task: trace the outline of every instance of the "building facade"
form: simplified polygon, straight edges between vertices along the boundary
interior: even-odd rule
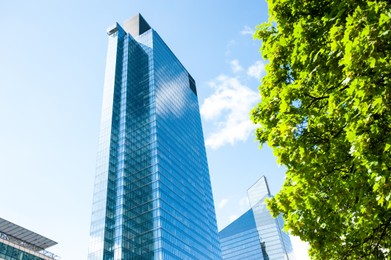
[[[221,259],[221,254],[209,174],[198,103],[195,81],[156,32],[148,24],[139,14],[124,23],[123,28],[117,23],[108,29],[109,41],[105,76],[100,135],[93,203],[89,249],[89,260],[134,259]]]
[[[291,242],[288,234],[283,231],[283,220],[281,215],[274,219],[266,206],[265,199],[271,197],[266,178],[262,176],[248,191],[248,197],[251,208],[236,220],[225,228],[219,232],[223,259],[238,260],[244,259],[249,260],[293,260],[294,258]]]
[[[54,254],[47,251],[46,249],[52,246],[57,244],[57,243],[43,236],[17,225],[4,219],[0,218],[0,260],[56,260],[61,259]]]

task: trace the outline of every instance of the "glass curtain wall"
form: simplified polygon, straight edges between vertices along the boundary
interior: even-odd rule
[[[154,237],[153,232],[156,191],[154,175],[154,168],[156,168],[156,156],[152,159],[154,143],[152,126],[153,122],[150,117],[151,105],[148,63],[148,56],[140,45],[117,24],[109,32],[109,44],[107,62],[100,138],[94,196],[89,255],[89,259],[135,259],[140,256],[150,260],[154,254]]]
[[[133,36],[123,30],[120,25],[116,24],[108,30],[109,40],[103,101],[101,128],[93,204],[89,252],[89,260],[134,259],[221,259],[213,199],[206,156],[196,89],[194,80],[155,31],[150,29]]]
[[[264,257],[267,260],[283,260],[287,259],[292,260],[294,259],[293,250],[288,233],[283,231],[283,220],[281,216],[273,218],[270,212],[267,208],[265,200],[271,196],[266,178],[263,175],[248,191],[248,195],[254,216]]]
[[[223,259],[236,260],[248,259],[269,260],[294,260],[293,251],[289,235],[283,231],[283,221],[281,215],[274,219],[267,208],[265,200],[271,196],[266,178],[262,176],[248,191],[248,197],[251,207],[248,211],[221,231],[219,233],[221,243]]]

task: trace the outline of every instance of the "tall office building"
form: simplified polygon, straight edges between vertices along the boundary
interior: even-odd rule
[[[51,252],[47,251],[47,247],[48,248],[57,244],[58,243],[54,241],[36,233],[13,223],[0,217],[0,260],[59,260],[60,258]]]
[[[123,28],[117,23],[108,29],[108,49],[104,87],[102,115],[93,205],[89,250],[89,260],[130,259],[221,259],[221,255],[212,194],[199,110],[195,81],[156,32],[148,24],[141,15],[137,15],[124,23]]]
[[[283,220],[281,215],[274,219],[266,206],[265,199],[271,197],[266,178],[263,175],[248,191],[248,197],[251,208],[235,221],[219,232],[223,259],[236,260],[294,260],[292,245],[290,241],[289,235],[282,230],[283,226]]]

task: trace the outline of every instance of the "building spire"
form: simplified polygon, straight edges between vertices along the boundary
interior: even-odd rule
[[[123,27],[126,32],[130,34],[134,37],[142,34],[152,28],[150,26],[145,20],[140,13],[136,14],[136,15],[129,19],[124,22],[124,27]]]

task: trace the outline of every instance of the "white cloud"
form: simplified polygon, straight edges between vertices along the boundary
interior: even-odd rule
[[[239,204],[241,207],[242,208],[250,208],[249,201],[248,202],[248,197],[246,197],[248,196],[244,197],[239,200]]]
[[[227,43],[226,47],[225,56],[227,57],[231,55],[232,51],[232,50],[235,46],[237,44],[235,40],[231,40]]]
[[[230,222],[236,221],[235,220],[239,217],[237,215],[231,215],[229,218]]]
[[[237,59],[233,59],[235,60],[230,61],[231,69],[233,73],[237,73],[243,71],[243,67],[242,67]]]
[[[253,77],[259,80],[263,75],[265,71],[264,69],[265,65],[262,61],[257,61],[257,62],[249,67],[247,71],[247,75],[251,77]]]
[[[246,25],[240,32],[242,35],[253,35],[255,32],[253,29]]]
[[[251,122],[249,114],[254,105],[260,100],[259,96],[257,92],[242,84],[238,78],[222,75],[208,84],[215,90],[211,96],[205,99],[201,107],[201,115],[207,120],[215,120],[216,130],[209,135],[206,139],[206,146],[211,148],[216,149],[226,144],[230,144],[232,145],[238,141],[246,141],[250,134],[255,129],[255,125]]]
[[[219,209],[221,209],[225,207],[226,204],[227,206],[228,200],[229,199],[222,199],[219,204]]]

